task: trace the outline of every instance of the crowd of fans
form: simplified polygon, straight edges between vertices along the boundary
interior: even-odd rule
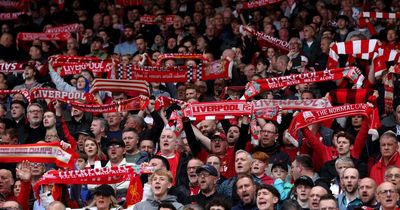
[[[91,71],[82,70],[81,74],[61,77],[48,61],[49,55],[94,56],[103,59],[116,59],[125,64],[140,65],[141,55],[146,54],[155,61],[162,53],[180,53],[203,54],[211,61],[228,58],[233,62],[232,77],[191,83],[149,83],[151,95],[149,105],[142,111],[120,112],[97,114],[84,112],[61,102],[48,99],[29,103],[22,93],[0,95],[0,136],[2,145],[32,144],[44,142],[61,142],[63,148],[74,146],[71,142],[77,141],[76,151],[79,155],[74,169],[140,165],[153,168],[154,174],[140,176],[144,191],[142,201],[128,208],[141,210],[160,209],[226,210],[233,209],[309,209],[313,210],[356,209],[399,209],[400,177],[400,105],[398,101],[398,79],[394,83],[394,113],[384,113],[383,102],[384,89],[381,78],[368,79],[369,63],[356,58],[354,63],[367,78],[363,87],[379,96],[375,105],[379,108],[381,123],[379,140],[375,141],[367,134],[368,124],[364,116],[337,118],[330,128],[318,123],[300,131],[299,147],[295,147],[283,135],[295,113],[291,111],[283,111],[281,124],[258,119],[259,142],[251,141],[249,115],[232,120],[206,120],[193,122],[183,117],[183,132],[177,134],[168,120],[173,110],[182,108],[175,104],[155,112],[154,105],[156,97],[165,96],[189,102],[236,100],[243,96],[243,88],[226,88],[234,86],[244,86],[247,82],[257,79],[325,70],[331,43],[376,38],[384,48],[399,50],[397,19],[369,19],[378,33],[371,36],[370,30],[359,25],[358,18],[362,11],[387,12],[400,12],[400,1],[322,0],[283,0],[260,8],[237,10],[237,6],[245,2],[240,0],[144,0],[141,6],[125,6],[111,0],[67,0],[61,5],[48,1],[32,0],[23,2],[26,14],[19,15],[17,20],[1,21],[0,58],[2,63],[25,62],[23,73],[0,73],[0,90],[32,90],[38,86],[70,92],[88,92],[95,76]],[[23,161],[19,163],[0,163],[0,207],[4,209],[53,209],[78,208],[117,209],[125,207],[129,182],[97,185],[65,185],[60,201],[53,201],[53,185],[42,185],[39,198],[30,190],[48,170],[59,169],[56,165]],[[320,83],[308,83],[262,93],[257,99],[315,99],[324,97],[338,86],[334,80]],[[17,34],[21,32],[42,32],[48,28],[73,23],[79,23],[79,31],[65,42],[35,40],[29,43],[16,42]],[[255,37],[240,31],[240,25],[247,25],[267,35],[289,42],[289,53],[283,53],[274,46],[260,47]],[[110,103],[130,98],[130,93],[104,91],[96,97],[99,103]],[[167,59],[162,65],[197,65],[195,60]],[[149,24],[139,19],[144,15],[154,15],[157,24]],[[18,12],[23,9],[1,8],[1,12]],[[164,20],[166,15],[175,15],[171,24]],[[329,151],[328,160],[318,155]],[[357,140],[366,142],[356,147]]]

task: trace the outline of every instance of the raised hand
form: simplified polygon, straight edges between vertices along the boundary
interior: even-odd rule
[[[31,180],[32,173],[31,172],[30,162],[28,161],[23,161],[20,165],[20,166],[16,168],[16,173],[19,178],[23,181],[27,182]]]

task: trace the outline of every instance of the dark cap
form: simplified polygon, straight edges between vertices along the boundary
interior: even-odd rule
[[[301,176],[295,180],[294,185],[297,186],[300,184],[303,184],[307,186],[310,186],[311,188],[314,187],[314,183],[312,179],[310,177],[306,176]]]
[[[77,132],[78,136],[79,134],[87,136],[94,138],[95,138],[95,136],[90,130],[86,129],[83,129]]]
[[[95,188],[95,190],[94,194],[97,195],[110,196],[114,196],[115,198],[115,192],[113,188],[110,185],[104,184],[102,185],[101,185]]]
[[[217,169],[213,166],[209,164],[207,164],[202,166],[196,170],[196,173],[200,173],[202,171],[207,171],[210,175],[218,177],[216,176],[218,176],[218,172]]]
[[[11,102],[11,106],[14,104],[18,104],[21,105],[25,110],[27,107],[27,103],[23,102],[25,101],[18,100],[14,100]]]
[[[336,21],[339,21],[337,20],[342,19],[348,22],[350,21],[348,16],[344,15],[340,15],[336,17]]]
[[[211,137],[211,141],[217,138],[219,138],[223,140],[224,141],[226,141],[226,135],[223,133],[219,132],[215,132],[215,134]]]
[[[284,169],[287,173],[288,171],[288,165],[284,163],[278,162],[276,163],[274,163],[271,168],[271,173],[272,171],[275,167],[278,167]]]
[[[103,38],[97,36],[93,38],[92,42],[99,42],[103,44],[104,42]]]
[[[106,146],[107,148],[112,145],[120,145],[121,147],[125,147],[125,145],[124,141],[120,140],[114,138],[114,139],[111,140],[107,142]]]

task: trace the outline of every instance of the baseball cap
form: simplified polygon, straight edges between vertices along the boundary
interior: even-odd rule
[[[297,186],[300,184],[304,184],[311,187],[314,187],[314,183],[312,179],[310,177],[306,176],[301,176],[295,180],[294,185]]]
[[[223,133],[219,132],[215,132],[213,136],[211,137],[211,141],[217,138],[219,138],[223,140],[224,141],[226,141],[226,135]]]
[[[204,165],[200,167],[196,170],[196,173],[200,173],[202,171],[207,171],[210,175],[214,176],[218,176],[218,172],[216,168],[213,166],[209,164],[205,164],[207,165]]]
[[[113,188],[110,185],[104,184],[102,185],[101,185],[95,188],[95,190],[94,194],[97,195],[110,196],[114,196],[115,198],[115,192]]]
[[[120,140],[114,138],[114,139],[111,140],[107,142],[106,146],[107,148],[112,145],[120,145],[121,147],[125,147],[125,145],[124,141]]]
[[[94,138],[95,138],[95,136],[90,130],[86,129],[83,129],[77,132],[78,136],[79,134],[87,136]]]

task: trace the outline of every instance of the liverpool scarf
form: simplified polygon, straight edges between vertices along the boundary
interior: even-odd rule
[[[94,96],[93,95],[89,93],[77,92],[68,92],[51,89],[45,88],[36,88],[31,91],[30,98],[32,99],[30,100],[45,99],[61,100],[72,101],[81,100],[87,102],[87,103],[91,103],[95,102]]]
[[[289,43],[286,41],[281,40],[277,38],[267,35],[261,32],[259,32],[254,29],[250,27],[241,25],[240,27],[240,31],[241,33],[245,33],[245,32],[257,37],[257,42],[264,52],[265,50],[266,52],[266,48],[271,47],[271,46],[278,50],[283,54],[287,54],[289,51]]]
[[[385,89],[384,99],[385,109],[385,113],[390,114],[394,111],[393,103],[394,90],[395,91],[394,85],[396,81],[396,76],[397,78],[400,73],[400,65],[390,66],[388,73],[383,77],[384,91]]]
[[[28,90],[24,89],[20,90],[0,90],[0,95],[8,95],[12,94],[11,95],[19,93],[23,95],[28,101],[29,103],[31,100],[31,96]]]
[[[91,169],[77,170],[73,170],[59,171],[53,170],[49,171],[43,175],[41,179],[34,185],[34,192],[38,197],[40,189],[40,186],[44,185],[53,184],[114,184],[129,180],[133,181],[137,181],[137,179],[133,177],[143,172],[138,164],[130,167],[126,166],[114,167],[109,168],[107,167]]]
[[[149,102],[149,100],[147,97],[140,96],[133,98],[119,101],[108,104],[85,104],[77,102],[64,100],[60,100],[66,103],[69,103],[72,107],[85,112],[92,113],[101,113],[122,112],[136,110],[144,110],[147,106]]]
[[[122,92],[135,92],[148,96],[150,95],[150,93],[148,85],[146,81],[140,80],[129,80],[107,79],[100,79],[98,78],[93,81],[90,91],[90,93],[94,93],[100,91]]]
[[[329,100],[335,103],[342,104],[351,103],[349,104],[363,103],[368,102],[375,103],[376,99],[376,96],[375,96],[370,93],[368,93],[366,89],[337,89],[329,92]]]
[[[281,2],[281,0],[253,0],[255,1],[241,3],[237,4],[236,9],[238,11],[244,10],[245,9],[253,9],[270,5]]]
[[[278,106],[283,110],[305,110],[318,109],[331,107],[331,102],[327,99],[316,99],[294,100],[288,100],[290,99],[285,100],[263,99],[259,100],[252,101],[253,105],[254,112],[265,109],[266,108],[272,108]]]
[[[362,83],[363,85],[364,76],[358,73],[356,67],[348,67],[344,68],[340,68],[315,72],[309,72],[301,74],[293,74],[286,76],[262,79],[252,81],[246,84],[246,90],[244,96],[246,100],[266,91],[273,89],[277,89],[282,88],[288,86],[307,83],[318,82],[330,81],[337,80],[343,78],[348,78],[354,83],[356,87],[361,87]]]
[[[306,111],[301,112],[294,117],[288,129],[287,137],[291,142],[294,145],[298,147],[299,146],[297,140],[298,139],[297,132],[301,129],[313,124],[333,119],[342,117],[358,115],[362,115],[368,118],[370,126],[370,130],[369,133],[373,135],[374,140],[378,138],[378,134],[376,129],[380,126],[379,117],[374,116],[377,112],[366,104],[360,103],[362,104],[350,104],[346,105]]]
[[[119,5],[124,7],[129,6],[140,6],[144,4],[144,0],[116,0],[116,5]]]
[[[23,1],[13,1],[5,0],[1,0],[0,3],[0,7],[9,8],[21,9],[23,6]]]
[[[25,14],[25,12],[15,12],[13,13],[0,13],[0,20],[4,20],[2,21],[9,20],[15,20],[17,19],[19,15]]]
[[[184,101],[179,100],[177,99],[164,96],[158,96],[155,102],[155,111],[159,111],[161,108],[165,108],[171,106],[173,104],[177,104],[181,106],[187,105],[188,103]]]
[[[20,32],[17,36],[17,41],[32,41],[36,40],[45,41],[67,41],[70,37],[71,39],[71,34],[67,32],[49,33],[31,33]]]
[[[116,61],[112,59],[103,60],[97,57],[74,56],[70,56],[56,55],[49,58],[50,63],[53,68],[61,68],[60,76],[79,74],[83,70],[89,70],[95,74],[107,73],[109,79],[111,77],[111,73],[114,67]]]
[[[73,23],[75,24],[69,24],[69,25],[54,27],[48,28],[44,31],[47,33],[53,33],[70,32],[68,33],[77,32],[79,29],[79,24],[77,23]]]
[[[78,155],[74,153],[72,149],[65,151],[60,147],[60,142],[54,142],[50,143],[38,143],[34,144],[12,145],[0,145],[0,162],[15,163],[21,162],[27,160],[31,162],[48,163],[54,163],[60,167],[65,167],[74,168],[74,164],[76,159]]]
[[[24,72],[24,68],[23,67],[25,63],[0,63],[0,72],[7,74],[10,73],[22,73]]]

